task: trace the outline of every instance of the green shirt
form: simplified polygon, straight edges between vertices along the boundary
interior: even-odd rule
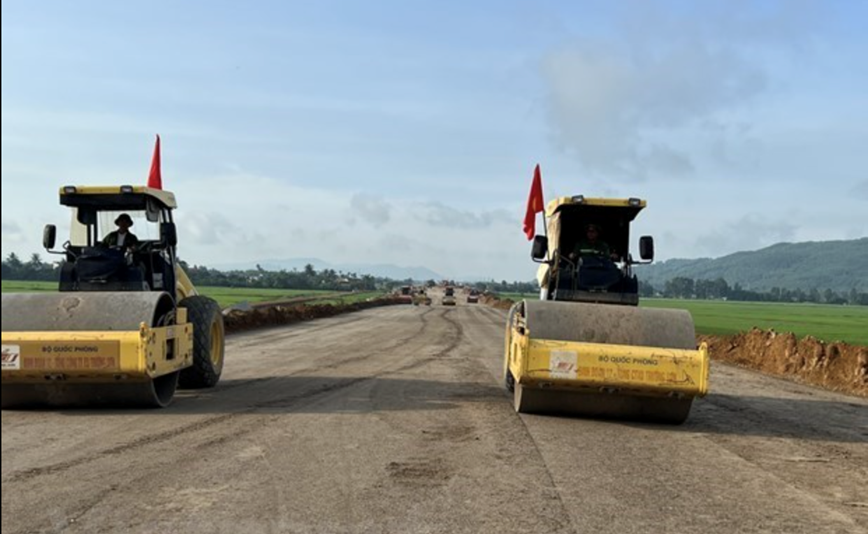
[[[582,241],[578,242],[573,251],[573,253],[579,256],[595,255],[610,256],[610,250],[608,244],[598,239],[596,243],[591,243],[583,239]]]

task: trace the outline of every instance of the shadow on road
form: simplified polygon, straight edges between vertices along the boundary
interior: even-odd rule
[[[727,434],[736,435],[786,438],[830,442],[868,442],[868,404],[863,400],[854,398],[852,402],[835,400],[803,398],[786,398],[721,394],[711,394],[706,398],[695,402],[690,418],[677,430],[723,435]]]
[[[174,415],[215,415],[238,416],[262,414],[368,414],[380,412],[450,410],[471,403],[501,403],[508,407],[511,399],[504,389],[493,384],[379,377],[345,377],[285,376],[225,380],[215,389],[179,391],[172,405],[165,409],[145,410],[113,407],[78,409],[40,408],[68,416],[149,415],[162,417]],[[714,394],[695,402],[689,420],[681,426],[661,426],[635,422],[612,423],[644,428],[658,427],[669,431],[744,436],[774,437],[827,442],[868,442],[868,406],[861,398],[848,401],[805,398],[785,398]],[[575,432],[589,431],[582,424],[583,420],[575,418]]]
[[[505,390],[492,385],[378,377],[352,377],[283,376],[248,379],[223,380],[217,388],[205,390],[179,390],[170,406],[163,409],[138,409],[107,405],[82,407],[34,407],[29,410],[56,412],[71,416],[141,415],[168,416],[175,415],[204,414],[309,413],[333,414],[338,413],[366,413],[396,411],[450,410],[469,402],[505,402]]]

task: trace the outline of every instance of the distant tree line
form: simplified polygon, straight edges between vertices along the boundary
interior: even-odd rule
[[[263,288],[335,290],[352,290],[369,291],[390,288],[396,283],[389,279],[325,269],[318,271],[310,264],[306,265],[303,270],[291,270],[269,271],[258,265],[256,269],[246,270],[220,271],[203,266],[191,265],[181,262],[194,284],[204,286]]]
[[[340,272],[330,269],[318,271],[311,265],[307,265],[302,271],[295,270],[268,271],[260,267],[250,270],[220,271],[197,265],[190,265],[181,260],[182,265],[194,284],[202,286],[253,288],[344,290],[368,291],[391,288],[396,285],[394,281],[384,278]],[[11,253],[2,263],[2,280],[39,281],[58,281],[60,262],[50,263],[43,261],[39,254],[33,254],[28,262],[22,261],[15,253]]]
[[[259,266],[251,270],[220,271],[203,266],[191,265],[181,261],[182,265],[195,285],[225,287],[293,289],[350,290],[366,291],[391,289],[403,285],[413,285],[413,280],[398,281],[387,278],[341,272],[330,269],[317,271],[311,264],[300,270],[268,271]],[[839,304],[868,306],[868,293],[859,291],[855,287],[845,293],[832,290],[813,288],[808,291],[775,287],[767,291],[745,289],[738,283],[732,286],[723,278],[710,280],[675,277],[659,287],[640,281],[640,296],[688,299]],[[24,261],[13,252],[2,262],[2,280],[57,281],[59,276],[59,262],[44,262],[39,254],[33,254],[28,261]],[[491,281],[477,282],[470,285],[483,292],[533,294],[539,291],[536,281],[519,282]],[[425,285],[434,286],[436,282],[431,280]]]
[[[764,291],[745,289],[738,283],[732,286],[722,277],[714,280],[694,279],[686,277],[675,277],[668,281],[661,287],[656,287],[648,283],[640,282],[640,297],[656,297],[710,300],[726,300],[756,302],[778,302],[863,305],[868,307],[868,293],[859,291],[854,287],[848,292],[837,292],[828,288],[821,290],[815,287],[807,291],[800,289],[793,290],[777,287]]]
[[[509,282],[505,280],[498,282],[493,280],[486,282],[477,282],[469,285],[482,292],[505,293],[539,294],[539,286],[536,281],[522,282]]]
[[[43,261],[39,254],[33,254],[27,262],[23,261],[16,253],[11,253],[7,258],[2,261],[2,280],[48,281],[57,281],[59,278],[59,263],[47,263]]]

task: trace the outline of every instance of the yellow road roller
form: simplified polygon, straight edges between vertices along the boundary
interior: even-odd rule
[[[60,191],[60,203],[72,210],[70,235],[60,251],[55,251],[57,231],[54,225],[45,226],[43,243],[48,252],[62,256],[58,293],[2,294],[2,409],[39,405],[74,406],[165,407],[171,402],[177,388],[211,388],[219,382],[224,360],[224,325],[220,306],[213,300],[199,295],[177,259],[177,233],[172,211],[177,207],[174,194],[160,189],[128,185],[101,187],[65,186]]]
[[[636,265],[653,261],[655,243],[649,235],[639,240],[640,261],[634,261],[629,251],[631,224],[647,203],[639,198],[618,199],[590,198],[579,196],[557,198],[546,205],[546,235],[535,236],[531,256],[539,266],[540,300],[522,300],[510,308],[507,321],[504,372],[506,386],[514,394],[514,408],[521,413],[548,413],[680,424],[687,419],[694,398],[708,394],[709,356],[705,343],[697,346],[693,321],[688,311],[639,308],[638,279],[633,270]]]

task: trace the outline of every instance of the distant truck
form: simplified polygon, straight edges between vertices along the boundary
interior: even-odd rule
[[[451,286],[447,286],[444,291],[444,296],[442,300],[442,305],[447,306],[455,306],[457,303],[454,293],[454,288]]]
[[[424,288],[420,290],[412,295],[412,302],[414,306],[424,305],[429,306],[432,304],[432,300],[427,294]]]
[[[401,302],[405,302],[405,303],[409,304],[413,303],[413,290],[412,286],[403,286],[397,290],[397,294]]]

